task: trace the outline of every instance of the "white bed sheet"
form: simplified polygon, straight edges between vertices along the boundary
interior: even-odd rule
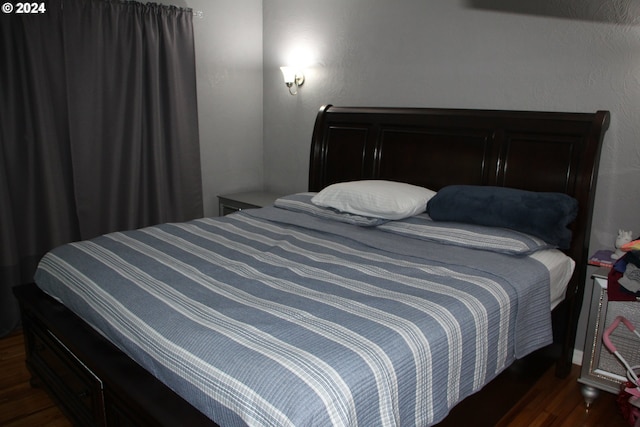
[[[555,249],[550,249],[536,252],[529,256],[541,262],[549,271],[550,277],[550,293],[551,309],[554,309],[558,304],[564,300],[568,283],[572,276],[575,266],[575,261],[559,250]]]

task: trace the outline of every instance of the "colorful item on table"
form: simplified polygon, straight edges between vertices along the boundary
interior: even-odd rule
[[[626,252],[633,251],[640,251],[640,239],[639,239],[628,242],[620,247],[621,250]]]

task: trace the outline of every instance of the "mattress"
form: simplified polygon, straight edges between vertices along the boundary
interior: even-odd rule
[[[557,249],[549,249],[533,253],[529,256],[538,261],[548,270],[550,279],[550,301],[552,309],[564,300],[566,292],[567,286],[572,276],[575,266],[575,261]]]
[[[332,425],[367,426],[432,425],[443,419],[455,404],[484,386],[516,359],[552,342],[550,280],[565,277],[566,260],[537,240],[500,230],[470,230],[434,224],[423,216],[374,226],[356,225],[360,218],[336,217],[334,212],[317,212],[308,202],[308,195],[297,195],[282,200],[274,207],[244,211],[222,218],[210,218],[107,235],[57,248],[44,257],[35,276],[40,289],[58,299],[151,373],[221,426]],[[451,236],[464,236],[452,243]]]

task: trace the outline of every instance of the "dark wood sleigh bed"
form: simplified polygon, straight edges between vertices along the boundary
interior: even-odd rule
[[[609,121],[609,112],[574,113],[402,108],[359,108],[324,106],[319,111],[313,133],[310,159],[309,190],[315,192],[337,182],[365,179],[381,179],[405,182],[437,190],[452,184],[492,185],[544,192],[563,192],[575,198],[579,205],[578,216],[571,226],[573,237],[570,248],[566,252],[576,263],[575,270],[567,289],[565,299],[553,312],[554,344],[518,362],[517,367],[504,373],[478,393],[459,404],[442,424],[455,425],[469,413],[469,405],[485,404],[487,425],[493,424],[518,398],[517,393],[505,393],[504,387],[519,381],[517,372],[528,371],[529,381],[545,368],[550,355],[556,363],[557,376],[566,376],[570,369],[577,324],[586,280],[586,262],[600,149]],[[121,352],[70,311],[31,284],[15,288],[15,293],[21,304],[28,366],[33,376],[33,384],[43,384],[76,425],[213,425],[210,420]],[[496,400],[496,386],[503,396]]]

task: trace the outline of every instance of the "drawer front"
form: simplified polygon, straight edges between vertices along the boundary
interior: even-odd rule
[[[122,400],[115,394],[108,389],[105,392],[105,401],[107,425],[115,427],[145,427],[157,425],[155,421],[145,418],[142,413],[136,413],[134,409],[130,408],[128,402]]]
[[[64,407],[67,415],[71,417],[76,424],[89,426],[104,425],[104,410],[101,381],[85,366],[49,331],[27,326],[25,330],[29,335],[29,350],[27,358],[28,365],[40,379],[58,398],[58,403]]]

